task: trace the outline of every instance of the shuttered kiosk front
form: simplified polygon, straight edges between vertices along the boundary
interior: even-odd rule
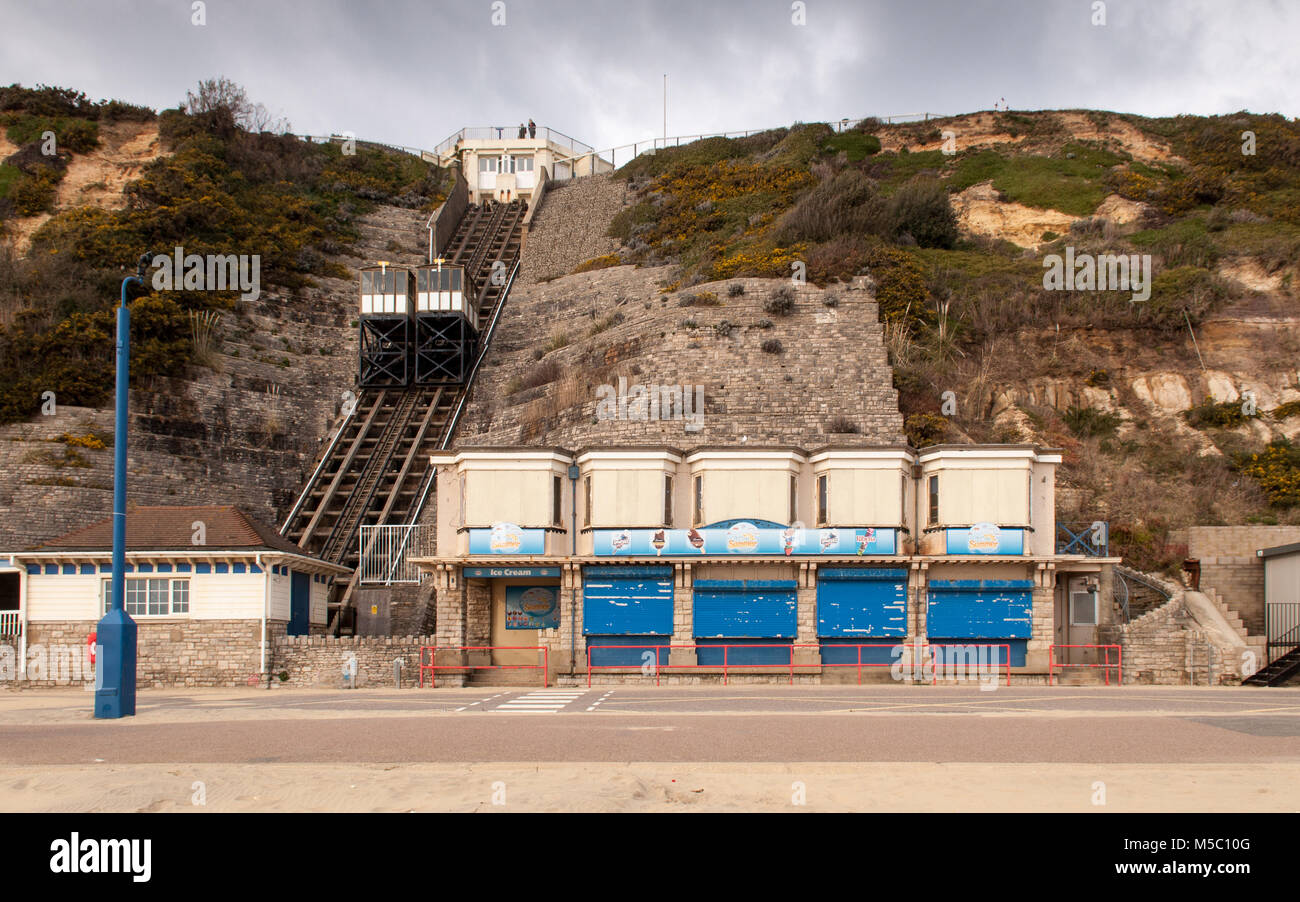
[[[726,652],[727,664],[786,664],[790,659],[789,647],[797,634],[796,582],[792,580],[698,580],[694,581],[694,602],[693,621],[697,647],[697,660],[700,665],[721,666],[724,662],[724,649],[717,646],[739,644],[753,644],[785,647],[733,648]]]
[[[929,583],[926,633],[931,644],[975,645],[984,644],[1009,645],[1010,666],[1024,666],[1032,625],[1032,580],[934,580]],[[1004,649],[992,649],[994,664],[1006,665]],[[945,649],[946,660],[951,660],[958,649]]]
[[[673,624],[673,568],[669,566],[588,566],[583,569],[583,631],[591,657],[591,664],[599,666],[641,666],[647,651],[654,653],[654,646],[664,646],[657,652],[660,665],[668,664]],[[595,648],[610,645],[642,647]]]
[[[907,634],[907,569],[894,568],[845,567],[841,568],[819,568],[817,572],[817,613],[822,662],[826,664],[853,664],[858,663],[859,645],[870,645],[860,649],[862,663],[887,664],[897,659],[893,652],[894,647],[904,642]]]

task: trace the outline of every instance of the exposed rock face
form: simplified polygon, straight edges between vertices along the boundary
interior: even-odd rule
[[[1139,399],[1165,412],[1177,413],[1192,407],[1192,398],[1185,377],[1176,373],[1157,373],[1137,378],[1132,383],[1133,390]]]
[[[357,371],[357,288],[354,279],[318,279],[318,286],[287,297],[267,290],[240,312],[223,315],[214,368],[192,365],[184,378],[160,379],[134,386],[130,398],[129,497],[137,504],[231,503],[240,505],[265,522],[278,526],[311,471],[321,446],[331,432],[346,391],[354,389]],[[55,415],[0,428],[0,549],[31,546],[109,515],[112,507],[112,450],[75,449],[82,460],[68,465],[64,445],[55,441],[61,434],[112,436],[113,411],[57,406]],[[379,259],[414,264],[423,260],[421,227],[426,216],[414,210],[383,207],[363,218],[356,256],[341,261],[351,269]]]

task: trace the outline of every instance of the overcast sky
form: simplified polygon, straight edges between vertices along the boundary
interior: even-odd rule
[[[951,114],[991,108],[1003,96],[1013,109],[1096,108],[1155,115],[1224,113],[1243,109],[1300,116],[1300,3],[1295,0],[1105,0],[1105,25],[1094,25],[1094,0],[807,0],[801,5],[785,0],[454,0],[206,0],[206,25],[193,25],[193,0],[0,0],[0,81],[75,87],[95,98],[117,98],[160,108],[175,106],[199,79],[227,75],[303,135],[351,132],[363,138],[429,148],[463,125],[514,125],[529,117],[602,149],[663,133],[663,74],[668,74],[668,134],[677,135],[924,111]],[[803,6],[806,25],[793,24],[795,5]]]

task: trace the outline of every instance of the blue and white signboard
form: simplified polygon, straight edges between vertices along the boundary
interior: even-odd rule
[[[505,629],[554,629],[559,627],[559,610],[558,587],[538,586],[514,586],[506,588],[505,601]]]
[[[469,551],[470,555],[490,554],[513,555],[536,555],[545,553],[545,530],[540,528],[523,528],[511,523],[496,523],[490,528],[470,528],[469,533]]]
[[[689,529],[594,529],[594,554],[598,556],[733,555],[793,556],[800,555],[888,555],[896,553],[896,530],[889,528],[805,528],[800,525],[787,526],[769,521],[735,520]]]
[[[976,523],[968,528],[951,528],[946,530],[946,553],[956,555],[1020,555],[1024,553],[1024,530],[1016,528],[1000,528],[993,523]]]
[[[561,574],[561,568],[557,567],[466,567],[463,571],[464,578],[559,578]]]

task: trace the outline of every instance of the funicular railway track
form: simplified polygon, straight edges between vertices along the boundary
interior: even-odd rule
[[[322,558],[354,569],[353,579],[331,603],[333,628],[358,586],[361,552],[358,539],[362,524],[416,524],[432,486],[428,455],[449,443],[456,418],[470,387],[469,376],[463,383],[356,389],[356,401],[324,452],[280,532],[288,539]],[[496,319],[518,265],[526,205],[517,201],[508,204],[490,203],[469,207],[442,252],[446,264],[464,267],[466,300],[472,299],[484,329]],[[479,338],[474,358],[484,353],[484,339]]]

